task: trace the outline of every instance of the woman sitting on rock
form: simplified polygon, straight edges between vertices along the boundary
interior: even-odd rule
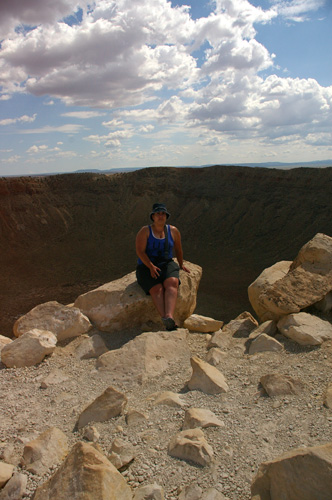
[[[148,226],[143,226],[138,233],[136,239],[136,251],[138,258],[138,263],[136,271],[137,280],[139,284],[147,294],[150,294],[155,305],[167,330],[175,330],[177,327],[174,320],[174,314],[180,281],[179,278],[179,269],[190,272],[183,264],[183,255],[180,231],[174,226],[166,225],[166,220],[170,215],[167,210],[165,205],[160,203],[154,203],[150,217],[153,223]],[[179,266],[173,259],[173,248],[179,264]]]

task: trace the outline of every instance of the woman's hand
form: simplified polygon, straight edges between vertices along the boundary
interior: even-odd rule
[[[152,263],[149,265],[151,277],[156,279],[159,275],[161,270],[156,266]]]
[[[188,273],[190,273],[190,269],[183,265],[179,268],[181,269]]]

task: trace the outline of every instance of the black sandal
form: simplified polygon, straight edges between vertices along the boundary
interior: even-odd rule
[[[177,330],[177,326],[173,318],[162,318],[162,320],[165,326],[167,331]]]

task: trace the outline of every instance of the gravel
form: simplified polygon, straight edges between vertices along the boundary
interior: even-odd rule
[[[128,403],[124,414],[105,422],[93,424],[100,435],[98,443],[103,452],[107,455],[115,438],[120,438],[134,446],[136,457],[122,473],[133,490],[141,486],[155,482],[164,488],[166,500],[175,500],[184,486],[195,483],[204,491],[211,487],[217,488],[229,500],[250,500],[250,484],[261,463],[272,459],[293,448],[314,446],[332,441],[332,411],[323,405],[325,389],[332,380],[332,341],[327,341],[319,347],[302,347],[278,335],[285,349],[280,352],[266,352],[248,356],[247,351],[247,339],[231,338],[223,350],[227,353],[218,367],[226,378],[230,392],[219,395],[208,395],[198,391],[188,391],[186,384],[192,375],[189,362],[186,366],[172,365],[165,373],[140,384],[134,383],[115,387],[126,394]],[[0,460],[11,463],[29,479],[25,499],[30,499],[36,487],[53,474],[58,464],[42,476],[27,472],[22,463],[23,446],[51,426],[59,427],[67,436],[70,446],[83,439],[84,429],[75,430],[75,425],[82,410],[109,386],[107,373],[96,370],[96,359],[80,360],[73,354],[79,338],[57,347],[55,353],[37,366],[27,368],[7,369],[0,364]],[[192,407],[209,409],[225,423],[224,427],[209,427],[203,431],[208,442],[214,449],[214,462],[209,466],[203,467],[169,456],[167,450],[170,438],[182,429],[185,410]],[[281,373],[304,381],[304,388],[299,394],[271,398],[265,394],[259,383],[261,376],[270,373]],[[180,394],[184,407],[156,406],[152,394],[171,390]],[[190,332],[188,342],[192,354],[205,359],[208,335]],[[41,383],[55,368],[68,376],[67,381],[41,388]],[[125,415],[130,408],[148,415],[146,420],[127,426]],[[126,342],[130,337],[128,332],[122,335]],[[120,333],[115,341],[120,345]]]

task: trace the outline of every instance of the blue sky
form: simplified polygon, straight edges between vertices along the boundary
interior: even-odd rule
[[[116,0],[3,0],[0,5],[0,175],[25,175],[52,172],[71,172],[80,169],[104,169],[166,165],[193,165],[262,162],[272,161],[295,162],[332,159],[332,0],[216,0],[212,1]]]

